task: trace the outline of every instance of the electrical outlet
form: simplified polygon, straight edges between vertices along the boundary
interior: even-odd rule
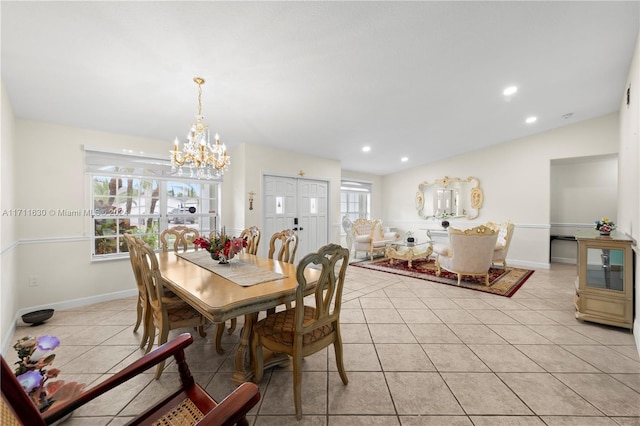
[[[39,281],[37,276],[33,275],[30,275],[28,279],[28,286],[31,287],[36,287],[39,285]]]

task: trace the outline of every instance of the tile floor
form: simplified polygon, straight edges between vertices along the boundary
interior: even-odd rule
[[[250,424],[257,425],[640,425],[640,359],[631,333],[625,330],[576,321],[572,304],[576,266],[554,264],[550,270],[538,270],[511,299],[350,266],[345,287],[342,320],[345,362],[350,384],[343,386],[338,375],[332,347],[305,360],[303,380],[303,421],[295,421],[290,369],[267,370],[260,387],[263,400],[251,411]],[[125,299],[59,312],[47,323],[36,328],[18,327],[15,336],[54,334],[62,339],[54,366],[62,369],[62,379],[95,383],[142,355],[137,345],[141,336],[131,332],[135,319],[134,299]],[[75,412],[66,425],[121,425],[175,385],[178,375],[170,364],[158,382],[149,372]],[[209,327],[206,339],[194,335],[194,344],[188,348],[187,360],[196,378],[216,398],[222,398],[232,390],[233,351],[240,331],[224,336],[225,355],[218,355],[212,348],[215,327]]]

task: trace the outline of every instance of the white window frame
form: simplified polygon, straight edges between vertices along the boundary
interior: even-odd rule
[[[127,257],[128,253],[120,240],[123,233],[119,227],[128,219],[130,229],[132,224],[151,218],[159,225],[149,233],[145,228],[140,236],[157,250],[159,246],[159,236],[162,231],[172,226],[171,222],[196,227],[202,226],[200,233],[207,236],[219,226],[218,214],[221,202],[221,178],[209,180],[178,176],[168,160],[156,157],[124,150],[120,151],[112,151],[85,147],[85,173],[89,181],[90,219],[91,257],[93,261],[113,259]],[[97,177],[143,180],[154,182],[158,189],[158,200],[155,210],[160,213],[123,214],[121,209],[97,209],[94,203],[98,196],[94,191],[94,181]],[[170,197],[168,189],[171,183],[176,184],[184,183],[187,187],[200,186],[196,191],[197,196]],[[192,207],[199,206],[207,212],[197,210],[193,215],[187,210],[171,214],[169,200],[177,198],[188,201],[177,206],[180,210],[189,208],[189,199],[195,199],[196,203]],[[96,247],[100,240],[115,240],[115,253],[96,253]],[[114,236],[97,235],[96,226],[100,220],[113,221],[104,223],[110,229],[113,224]],[[190,224],[188,220],[193,218],[196,225]],[[209,197],[202,196],[209,193]]]

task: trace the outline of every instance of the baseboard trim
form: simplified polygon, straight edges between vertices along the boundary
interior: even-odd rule
[[[551,266],[550,263],[531,262],[518,260],[507,259],[507,266],[520,267],[531,269],[550,269]]]
[[[552,257],[552,259],[551,259],[553,263],[574,264],[575,266],[577,263],[577,262],[575,258],[568,258],[556,257]]]
[[[16,314],[4,342],[2,342],[2,354],[6,354],[8,349],[12,347],[13,345],[12,337],[18,324],[23,324],[21,318],[23,314],[42,309],[50,309],[61,310],[91,305],[93,304],[135,296],[139,293],[137,289],[131,289],[110,293],[69,300],[45,305],[35,306],[20,309]]]

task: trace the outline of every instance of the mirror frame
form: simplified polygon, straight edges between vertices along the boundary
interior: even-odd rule
[[[426,219],[433,218],[438,218],[463,217],[467,219],[473,219],[478,217],[483,203],[483,193],[480,187],[479,179],[471,176],[465,179],[461,179],[456,177],[452,178],[446,176],[442,179],[438,179],[429,184],[426,180],[419,184],[415,199],[416,207],[419,216]],[[463,209],[462,214],[457,215],[439,216],[435,215],[435,209],[433,214],[428,214],[432,211],[426,208],[428,203],[434,204],[432,194],[438,189],[450,189],[458,188],[463,192],[460,196],[463,206],[469,206]]]

